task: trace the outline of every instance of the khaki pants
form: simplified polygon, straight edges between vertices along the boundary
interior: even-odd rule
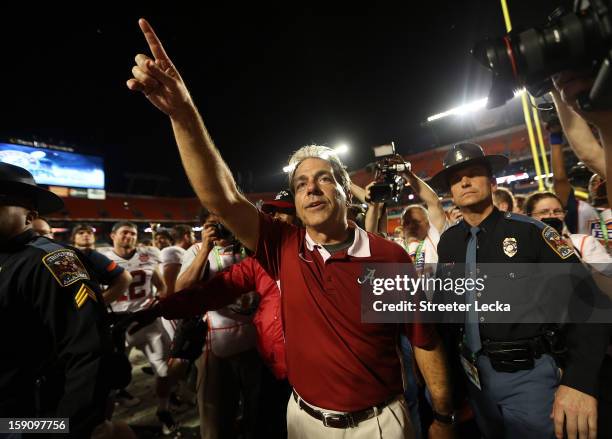
[[[196,363],[198,371],[197,386],[197,399],[200,421],[201,439],[223,439],[236,437],[236,418],[239,400],[241,395],[243,399],[243,417],[244,437],[248,439],[253,437],[257,420],[257,406],[259,395],[262,362],[257,351],[253,349],[230,357],[218,357],[208,350],[203,353]]]
[[[388,405],[377,415],[360,423],[356,427],[344,429],[325,427],[321,421],[314,418],[300,408],[292,395],[289,401],[287,411],[288,439],[411,439],[415,439],[406,403],[402,395]],[[331,413],[338,413],[331,410],[323,410]],[[319,410],[323,409],[310,405]]]

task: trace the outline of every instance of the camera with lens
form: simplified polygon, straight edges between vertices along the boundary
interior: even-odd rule
[[[551,78],[558,73],[568,70],[584,72],[594,78],[594,83],[589,91],[578,97],[578,104],[584,111],[607,109],[612,109],[612,16],[612,0],[576,0],[571,11],[567,11],[562,7],[557,8],[548,18],[548,22],[542,26],[520,31],[513,31],[502,37],[479,41],[472,50],[472,55],[483,65],[493,72],[493,81],[487,104],[488,109],[502,105],[513,97],[515,92],[524,87],[533,97],[539,97],[552,90],[553,85]]]
[[[540,112],[540,116],[542,121],[545,125],[546,129],[550,132],[561,132],[562,128],[561,123],[556,110],[554,106],[553,107],[542,109]]]
[[[212,226],[215,228],[215,233],[217,237],[221,240],[224,240],[233,241],[234,239],[233,233],[221,223],[216,223]]]
[[[386,202],[391,200],[397,202],[406,183],[405,179],[399,174],[409,169],[409,164],[405,163],[397,163],[397,161],[394,143],[389,144],[377,146],[373,148],[375,156],[378,160],[375,164],[375,182],[369,189],[371,201],[377,203]]]

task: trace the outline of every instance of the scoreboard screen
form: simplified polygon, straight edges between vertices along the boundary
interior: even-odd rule
[[[94,189],[105,189],[105,177],[102,157],[75,153],[52,149],[8,143],[0,143],[0,161],[8,163],[25,168],[31,173],[37,184]]]

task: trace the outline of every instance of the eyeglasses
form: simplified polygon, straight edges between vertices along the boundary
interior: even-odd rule
[[[564,216],[566,213],[566,211],[562,209],[546,209],[544,210],[536,211],[531,215],[540,217],[549,216]]]

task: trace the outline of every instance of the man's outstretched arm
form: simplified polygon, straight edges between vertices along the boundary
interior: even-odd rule
[[[563,130],[572,149],[578,158],[588,167],[594,172],[605,176],[605,162],[602,148],[600,144],[597,140],[587,122],[577,113],[570,107],[572,106],[563,100],[559,91],[555,90],[551,92]]]
[[[244,245],[251,249],[256,247],[259,231],[259,217],[256,209],[239,191],[231,172],[213,142],[182,78],[163,48],[162,44],[147,21],[140,18],[139,23],[154,59],[141,53],[135,57],[136,65],[132,69],[133,77],[126,82],[130,90],[142,92],[151,103],[170,117],[181,160],[191,184],[202,205],[219,215],[224,223]]]

